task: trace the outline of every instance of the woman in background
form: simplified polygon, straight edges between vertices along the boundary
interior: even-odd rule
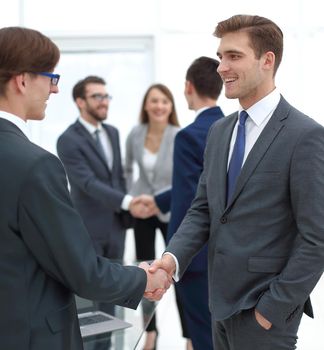
[[[140,112],[140,124],[133,128],[128,137],[126,143],[126,152],[125,169],[129,193],[135,196],[143,194],[149,194],[153,195],[171,186],[172,179],[174,138],[179,130],[179,125],[173,96],[170,90],[164,84],[153,84],[145,93]],[[170,213],[162,214],[145,219],[135,219],[134,233],[135,237],[136,256],[139,261],[143,260],[147,261],[155,259],[155,243],[156,229],[160,229],[165,242],[167,233],[167,226]],[[147,335],[144,350],[156,349],[157,333],[155,315],[151,321],[147,328]],[[135,182],[133,176],[133,167],[136,163],[139,168],[139,177]],[[187,337],[184,329],[183,320],[181,320],[184,336]],[[145,317],[145,304],[144,306],[144,319]]]

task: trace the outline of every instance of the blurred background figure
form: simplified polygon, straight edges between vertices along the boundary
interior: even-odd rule
[[[66,170],[70,184],[71,196],[75,206],[81,216],[90,235],[97,254],[112,259],[122,261],[124,252],[125,229],[130,226],[132,218],[126,210],[129,209],[133,210],[135,200],[130,196],[126,195],[126,186],[122,166],[118,130],[114,127],[103,122],[107,119],[109,104],[111,97],[107,92],[105,80],[97,76],[89,76],[79,81],[74,87],[72,94],[80,113],[78,118],[59,138],[57,144],[57,152]],[[114,315],[114,306],[106,303],[98,303],[98,309]]]
[[[217,104],[223,85],[222,79],[217,72],[219,62],[215,59],[203,56],[196,59],[187,70],[184,93],[189,109],[195,111],[196,115],[194,122],[181,130],[177,135],[175,139],[173,165],[172,189],[159,194],[154,198],[161,212],[167,212],[171,209],[171,216],[168,229],[167,241],[169,241],[180,225],[196,193],[198,183],[203,167],[203,156],[207,137],[210,126],[225,115]],[[208,297],[207,244],[194,258],[181,279],[175,286],[178,295],[182,306],[190,338],[195,350],[213,350],[212,338],[211,317],[208,305]]]
[[[126,150],[125,169],[128,189],[131,195],[137,196],[143,194],[154,194],[171,186],[173,149],[175,136],[180,129],[173,96],[169,88],[161,84],[156,84],[149,87],[144,97],[141,108],[139,120],[140,124],[134,127],[127,138],[126,145]],[[135,239],[136,257],[140,261],[144,260],[147,261],[155,259],[155,243],[156,229],[160,230],[165,241],[167,233],[168,222],[170,217],[169,213],[163,214],[160,213],[147,219],[135,219],[134,230]],[[147,329],[147,335],[144,349],[155,349],[157,335],[156,320],[154,315]],[[133,168],[136,163],[139,169],[139,177],[135,181]]]

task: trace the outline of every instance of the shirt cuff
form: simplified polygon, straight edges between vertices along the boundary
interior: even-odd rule
[[[131,202],[133,198],[134,197],[128,194],[126,194],[123,199],[121,205],[121,209],[126,210],[124,211],[128,211],[129,210],[130,202]]]
[[[180,280],[179,275],[179,264],[177,259],[175,255],[169,252],[165,252],[165,253],[162,254],[164,255],[168,255],[172,256],[172,257],[174,260],[176,267],[175,274],[174,272],[173,278],[175,282],[178,282]]]

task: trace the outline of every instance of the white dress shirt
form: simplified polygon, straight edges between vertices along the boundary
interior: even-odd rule
[[[280,94],[277,88],[272,91],[272,92],[246,110],[249,116],[246,121],[245,126],[245,150],[242,167],[247,157],[258,138],[270,119],[280,100]],[[234,146],[236,138],[240,112],[244,109],[240,105],[237,120],[235,127],[234,127],[231,139],[230,146],[228,161],[228,166],[230,161]]]
[[[154,153],[150,151],[150,150],[144,147],[143,160],[143,165],[146,173],[149,180],[152,181],[154,176],[154,171],[155,165],[157,158],[157,153]]]
[[[17,126],[23,133],[29,140],[29,131],[27,123],[21,118],[8,112],[0,111],[0,118],[5,119],[11,122]]]

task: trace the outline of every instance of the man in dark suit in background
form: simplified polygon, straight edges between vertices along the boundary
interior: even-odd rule
[[[26,123],[27,119],[40,120],[44,118],[47,101],[52,93],[58,93],[59,75],[52,73],[60,57],[59,49],[51,40],[37,31],[18,27],[0,28],[0,161],[2,166],[0,174],[0,241],[0,337],[1,349],[20,350],[79,350],[83,348],[75,303],[74,294],[86,298],[105,301],[129,307],[136,308],[145,290],[153,290],[159,298],[169,283],[168,275],[155,276],[147,272],[149,266],[143,263],[142,268],[113,264],[106,259],[96,255],[85,227],[79,215],[72,205],[67,187],[66,175],[62,165],[58,158],[28,140],[28,129]],[[163,281],[159,282],[157,277],[162,277]]]
[[[118,130],[114,127],[102,122],[106,120],[111,97],[107,92],[104,79],[96,76],[88,76],[77,83],[73,89],[73,98],[80,112],[80,118],[73,124],[57,139],[57,152],[66,170],[70,185],[71,197],[85,224],[92,239],[97,254],[113,259],[122,259],[124,251],[125,231],[130,221],[128,210],[135,206],[133,198],[126,194],[126,189],[122,166]]]
[[[173,165],[172,189],[154,197],[157,205],[162,212],[167,212],[171,209],[171,216],[168,231],[168,237],[169,241],[181,223],[195,195],[198,183],[203,167],[203,156],[208,132],[211,125],[224,116],[220,108],[216,104],[222,89],[223,83],[217,71],[219,61],[208,57],[199,57],[188,68],[186,75],[185,89],[184,93],[188,104],[188,109],[196,111],[196,117],[194,122],[181,130],[176,136],[174,150]],[[211,320],[208,304],[207,246],[204,246],[188,267],[181,280],[176,285],[176,289],[180,303],[182,304],[190,337],[195,350],[208,350],[213,348],[212,341]]]
[[[111,98],[106,89],[106,81],[100,77],[94,76],[88,76],[75,84],[72,93],[73,98],[80,112],[80,116],[57,140],[57,151],[67,173],[70,185],[71,196],[74,204],[81,216],[93,242],[94,247],[98,255],[119,261],[123,259],[126,228],[132,219],[127,210],[131,209],[134,215],[139,214],[135,211],[140,208],[140,204],[131,196],[126,194],[126,187],[122,165],[118,130],[111,125],[102,122],[106,120]],[[101,310],[110,314],[114,314],[114,305],[100,302],[96,306]],[[96,345],[96,349],[103,348],[107,345]]]
[[[199,183],[196,196],[181,225],[169,243],[161,260],[154,262],[151,272],[157,267],[162,267],[176,278],[181,277],[195,254],[208,242],[209,304],[212,318],[214,350],[249,350],[254,349],[291,350],[296,348],[297,332],[303,312],[313,317],[310,294],[322,275],[324,264],[324,128],[313,120],[290,105],[280,94],[275,85],[275,75],[280,64],[283,51],[283,34],[279,27],[269,19],[259,16],[237,15],[219,23],[214,34],[220,39],[218,54],[220,61],[218,71],[224,83],[226,96],[231,99],[238,98],[240,104],[239,111],[215,123],[210,130],[205,151],[204,167]]]

